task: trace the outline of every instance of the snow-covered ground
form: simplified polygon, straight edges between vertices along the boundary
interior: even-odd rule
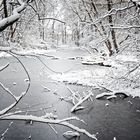
[[[135,56],[131,55],[118,55],[115,57],[107,59],[97,58],[96,59],[92,56],[87,56],[84,58],[83,59],[84,64],[94,64],[103,62],[104,65],[110,65],[111,67],[102,66],[100,67],[96,67],[95,69],[87,70],[82,70],[72,71],[68,73],[56,74],[55,74],[48,76],[54,80],[61,82],[66,82],[70,84],[75,84],[87,86],[91,86],[97,88],[104,88],[108,89],[113,92],[121,92],[126,93],[134,97],[138,96],[139,98],[140,96],[140,89],[139,82],[140,84],[139,78],[140,73],[139,62],[137,58]]]

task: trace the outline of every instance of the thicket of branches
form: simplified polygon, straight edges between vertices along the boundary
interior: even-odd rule
[[[83,46],[93,48],[99,49],[100,51],[100,46],[107,50],[110,56],[115,53],[120,51],[129,39],[132,43],[138,41],[139,29],[139,2],[131,0],[130,1],[124,0],[115,1],[109,0],[98,1],[94,0],[74,0],[70,1],[66,0],[61,0],[57,1],[55,0],[51,1],[39,0],[30,0],[22,2],[21,0],[17,1],[8,1],[4,0],[1,3],[1,18],[4,19],[0,21],[1,41],[2,42],[6,40],[15,41],[23,47],[32,46],[36,44],[35,39],[43,43],[50,43],[56,46],[60,44],[66,44],[72,42],[79,46]],[[15,9],[20,5],[20,8]],[[29,35],[31,39],[29,40]]]

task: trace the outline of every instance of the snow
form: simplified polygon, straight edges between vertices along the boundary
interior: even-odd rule
[[[83,70],[73,71],[68,73],[62,74],[55,74],[48,76],[52,79],[60,82],[66,82],[72,84],[82,85],[87,86],[91,86],[95,87],[97,86],[95,82],[95,80],[99,81],[100,80],[104,77],[106,73],[106,69],[101,69],[99,68],[95,70]]]
[[[5,52],[0,52],[0,58],[3,57],[10,57],[11,55]]]
[[[118,55],[116,56],[116,60],[122,61],[125,62],[129,62],[127,61],[132,62],[138,62],[138,58],[137,60],[136,56],[130,55],[131,54],[127,55]]]
[[[91,64],[89,65],[94,64],[102,63],[105,59],[105,58],[99,55],[92,55],[94,54],[87,56],[84,57],[82,63],[85,64]]]
[[[70,84],[74,84],[87,86],[91,86],[95,88],[103,88],[98,85],[102,85],[105,87],[109,89],[111,89],[112,93],[108,93],[108,94],[112,94],[107,98],[113,98],[117,97],[115,95],[116,92],[122,92],[129,96],[131,95],[133,97],[140,97],[140,89],[138,81],[139,79],[138,77],[137,84],[130,82],[139,75],[138,73],[140,72],[138,62],[139,64],[139,61],[136,56],[135,56],[132,54],[120,54],[118,55],[108,59],[107,58],[103,59],[98,55],[97,58],[94,58],[94,56],[86,56],[83,60],[84,63],[87,64],[93,64],[97,62],[103,62],[103,64],[110,65],[112,66],[110,67],[96,67],[93,69],[88,69],[82,70],[72,71],[68,73],[57,74],[53,74],[49,76],[52,79],[56,81],[69,83]],[[133,67],[131,68],[130,66],[132,65]],[[136,71],[135,69],[136,66]],[[134,68],[134,73],[133,71]]]

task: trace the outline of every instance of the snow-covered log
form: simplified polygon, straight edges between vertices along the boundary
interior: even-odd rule
[[[0,21],[0,31],[2,31],[10,25],[11,25],[15,22],[20,18],[20,14],[26,7],[26,2],[24,2],[21,0],[17,0],[19,4],[19,6],[13,10],[13,14],[10,16],[1,20]]]
[[[79,106],[85,101],[89,98],[91,98],[89,97],[93,95],[93,93],[91,91],[89,94],[82,99],[76,104],[71,108],[71,112],[74,112],[77,108]]]

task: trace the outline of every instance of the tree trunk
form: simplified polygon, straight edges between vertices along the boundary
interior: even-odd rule
[[[7,0],[3,0],[4,10],[4,14],[5,18],[8,17],[8,13],[7,6]]]
[[[119,52],[117,43],[116,39],[116,35],[114,29],[112,28],[111,30],[111,34],[113,45],[117,54],[118,50]],[[112,4],[113,4],[112,0],[107,0],[108,10],[109,12],[112,8]],[[110,26],[113,27],[113,20],[112,15],[109,15],[109,22]]]

